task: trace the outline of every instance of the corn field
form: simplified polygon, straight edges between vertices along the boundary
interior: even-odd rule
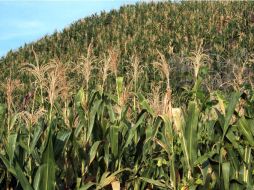
[[[253,76],[253,26],[251,22],[247,32],[252,38],[243,37],[248,43],[249,47],[242,47],[244,42],[237,38],[234,51],[228,44],[227,38],[230,32],[219,28],[215,37],[194,35],[197,29],[195,24],[187,27],[193,27],[190,44],[185,49],[177,30],[174,37],[176,41],[156,46],[151,42],[151,57],[146,57],[146,54],[139,55],[138,48],[144,48],[149,44],[137,46],[137,50],[130,51],[131,47],[124,52],[119,46],[101,49],[105,44],[98,46],[102,42],[95,41],[104,37],[90,40],[84,51],[75,47],[70,48],[67,52],[57,56],[43,58],[47,51],[38,50],[40,43],[52,44],[46,39],[24,47],[18,52],[10,53],[1,60],[0,108],[0,188],[10,190],[63,190],[67,189],[88,190],[110,189],[117,190],[124,189],[143,190],[162,189],[185,190],[220,189],[225,190],[236,189],[252,189],[254,181],[254,105]],[[235,10],[238,16],[254,7],[252,2],[235,2],[222,4],[218,3],[155,3],[124,7],[118,12],[108,13],[114,18],[114,14],[120,14],[126,22],[133,11],[143,10],[142,14],[146,15],[148,9],[152,14],[158,9],[173,9],[189,8],[181,14],[199,14],[202,6],[209,7],[207,15],[216,10],[231,15]],[[96,23],[109,17],[102,13],[101,17],[87,18]],[[240,29],[235,29],[229,24],[233,33],[242,29],[238,20],[232,20]],[[225,40],[220,46],[213,41],[218,35]],[[217,73],[214,65],[222,59],[225,66],[220,66]],[[179,31],[183,30],[177,22],[185,20],[180,19],[175,21]],[[208,41],[211,37],[212,48],[208,49]],[[206,25],[213,24],[214,18]],[[223,16],[221,27],[225,25]],[[74,46],[74,42],[70,40],[69,44]],[[200,24],[200,28],[205,28],[204,24]],[[65,31],[58,35],[66,35]],[[218,53],[217,58],[213,53]],[[96,31],[97,35],[102,34]]]

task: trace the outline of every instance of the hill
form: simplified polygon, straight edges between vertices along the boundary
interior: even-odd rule
[[[140,3],[85,18],[73,23],[67,28],[10,52],[0,60],[0,189],[50,190],[59,189],[111,189],[115,190],[126,189],[142,190],[149,189],[224,189],[252,189],[254,182],[253,164],[254,148],[254,77],[253,73],[254,65],[254,2],[174,2]]]
[[[8,69],[25,62],[35,64],[35,59],[32,49],[32,46],[36,54],[40,63],[46,63],[50,60],[57,59],[66,64],[66,62],[76,64],[82,56],[86,56],[87,48],[91,42],[93,46],[93,54],[99,59],[103,59],[104,54],[108,54],[108,50],[112,49],[118,53],[119,75],[125,74],[130,67],[131,57],[137,56],[148,74],[148,82],[154,81],[154,71],[149,65],[157,59],[159,50],[169,60],[172,70],[171,80],[173,87],[180,87],[184,85],[185,81],[191,80],[188,77],[191,69],[185,69],[191,65],[189,57],[202,45],[202,52],[209,56],[210,61],[208,65],[209,67],[209,85],[216,88],[222,85],[224,89],[229,87],[228,80],[235,78],[233,70],[239,70],[243,62],[250,60],[253,53],[254,41],[253,35],[254,31],[253,27],[254,23],[253,2],[214,2],[210,3],[204,2],[191,2],[173,3],[161,2],[159,3],[141,3],[123,7],[118,11],[114,10],[108,13],[103,12],[99,15],[95,15],[80,20],[72,24],[67,28],[60,32],[56,32],[52,35],[43,37],[42,39],[34,43],[25,45],[15,52],[10,51],[5,58],[1,59],[1,70],[8,74]],[[171,50],[174,56],[170,55]]]

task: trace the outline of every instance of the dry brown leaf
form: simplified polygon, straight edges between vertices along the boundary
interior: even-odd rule
[[[120,190],[120,182],[116,180],[117,181],[113,181],[111,184],[112,188],[112,190]]]

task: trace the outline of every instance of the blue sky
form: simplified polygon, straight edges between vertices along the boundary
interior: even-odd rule
[[[81,18],[91,15],[95,13],[100,13],[102,10],[109,11],[112,9],[117,9],[121,6],[127,4],[134,4],[139,0],[68,0],[20,0],[0,0],[0,57],[5,55],[10,49],[14,50],[25,44],[39,39],[47,34],[52,34],[56,30],[60,30],[69,25],[73,22]]]

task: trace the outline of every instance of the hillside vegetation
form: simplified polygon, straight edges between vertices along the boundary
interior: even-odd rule
[[[45,37],[33,43],[25,45],[16,51],[11,51],[0,60],[0,187],[4,189],[46,190],[61,189],[111,189],[115,190],[126,189],[142,190],[149,189],[251,189],[254,182],[254,165],[252,161],[254,154],[254,85],[254,2],[185,2],[179,3],[159,2],[157,3],[141,3],[82,19],[74,23],[64,30]]]

